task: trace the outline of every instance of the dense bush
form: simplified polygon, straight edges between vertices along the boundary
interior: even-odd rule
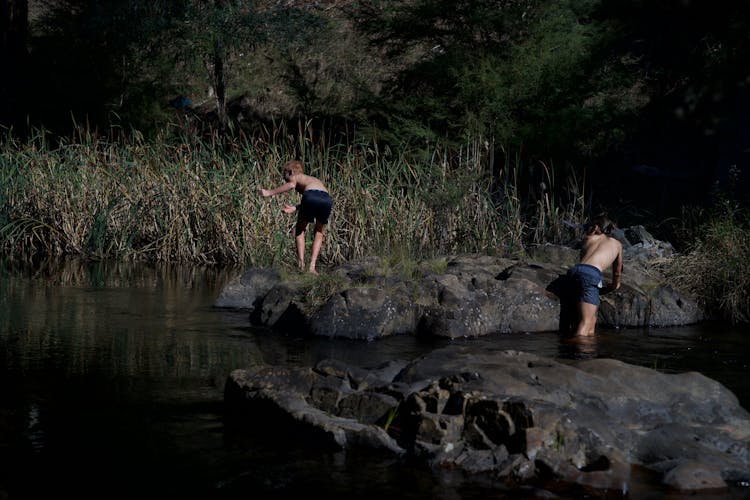
[[[691,291],[703,305],[708,312],[721,319],[727,319],[733,322],[750,322],[750,214],[740,208],[732,200],[721,200],[715,209],[702,211],[701,224],[697,226],[694,240],[685,253],[679,256],[670,264],[669,275],[675,280],[675,284]]]

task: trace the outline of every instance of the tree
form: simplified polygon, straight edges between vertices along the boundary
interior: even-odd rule
[[[36,11],[30,29],[28,41],[30,82],[25,110],[32,125],[42,126],[57,133],[64,133],[77,126],[99,127],[117,123],[131,89],[132,75],[135,71],[130,64],[132,46],[143,46],[139,2],[124,0],[46,0],[35,4]]]
[[[28,0],[0,0],[0,67],[4,69],[4,76],[0,80],[0,125],[18,128],[24,126],[23,109],[18,105],[25,101],[24,90],[28,82],[27,72],[28,4]]]
[[[620,140],[618,122],[643,106],[646,99],[638,94],[641,73],[632,60],[619,57],[606,49],[613,39],[611,20],[598,17],[601,1],[499,0],[407,0],[394,3],[371,0],[362,4],[355,17],[374,44],[386,44],[391,55],[401,60],[401,70],[386,95],[395,96],[381,108],[388,110],[382,121],[397,128],[398,136],[410,135],[430,140],[461,137],[479,132],[493,138],[508,151],[522,148],[531,156],[573,158],[606,148]],[[602,136],[602,130],[613,130]]]
[[[214,100],[219,132],[224,133],[228,127],[227,104],[228,52],[250,51],[265,37],[263,20],[253,3],[228,0],[214,0],[213,2],[189,1],[184,3],[183,15],[179,15],[173,9],[170,16],[174,30],[173,44],[182,49],[184,58],[190,59],[191,53],[202,61],[207,73]]]

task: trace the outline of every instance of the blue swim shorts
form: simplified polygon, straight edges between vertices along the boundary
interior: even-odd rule
[[[316,222],[327,225],[332,208],[333,202],[329,194],[326,191],[310,189],[303,192],[301,202],[298,208],[298,218],[308,222]]]
[[[600,270],[593,266],[585,264],[577,264],[567,270],[567,275],[572,281],[574,292],[578,301],[584,302],[598,306],[600,303],[599,294],[599,290],[602,286],[602,274]]]

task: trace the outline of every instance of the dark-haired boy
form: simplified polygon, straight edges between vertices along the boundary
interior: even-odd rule
[[[622,246],[619,240],[609,235],[616,226],[604,216],[599,214],[585,225],[579,263],[569,269],[567,275],[572,283],[577,303],[578,323],[575,336],[585,336],[594,335],[598,308],[600,303],[599,294],[600,289],[611,291],[619,288],[622,270]],[[612,265],[612,282],[603,287],[602,283],[602,271]]]

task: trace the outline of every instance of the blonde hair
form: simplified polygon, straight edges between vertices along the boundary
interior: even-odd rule
[[[303,165],[301,161],[297,160],[290,160],[284,165],[283,170],[285,173],[288,169],[293,174],[302,174],[304,170],[303,169]]]

